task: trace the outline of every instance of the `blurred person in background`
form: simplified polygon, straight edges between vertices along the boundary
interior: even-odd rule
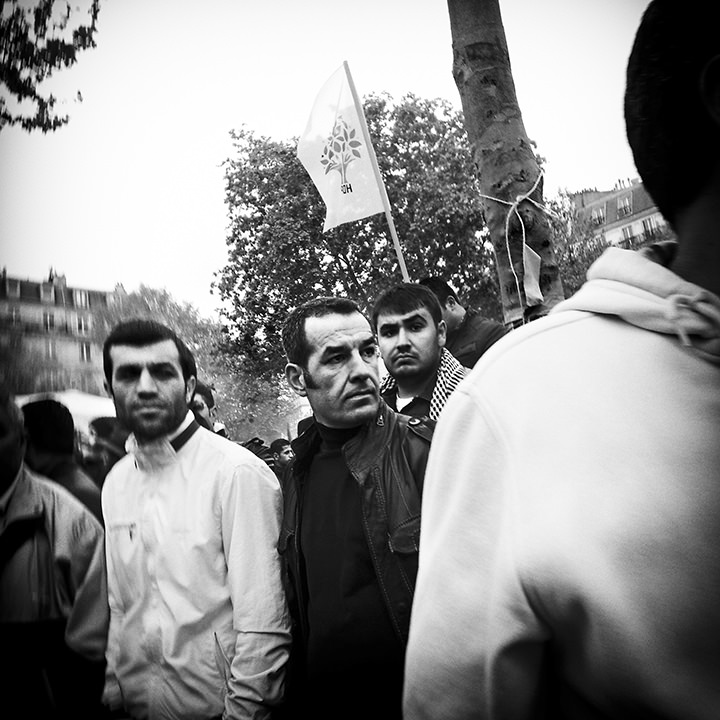
[[[70,410],[64,405],[56,400],[48,398],[33,401],[23,405],[22,410],[27,437],[25,461],[32,470],[53,480],[66,489],[85,505],[102,524],[101,491],[97,484],[82,468],[76,454],[76,442],[74,421]]]
[[[103,717],[101,698],[105,668],[104,656],[109,622],[103,528],[85,506],[57,483],[37,475],[23,461],[26,439],[23,415],[6,387],[0,384],[0,663],[2,667],[2,716],[10,720],[31,718],[96,720]]]
[[[92,478],[101,489],[107,474],[114,464],[126,454],[125,445],[130,432],[121,425],[118,419],[113,416],[103,416],[91,420],[89,424],[90,438],[90,446],[88,455],[84,458],[83,467]]]
[[[419,284],[429,288],[436,296],[441,304],[442,316],[447,328],[445,348],[465,367],[472,368],[485,351],[509,331],[502,323],[483,317],[479,310],[465,307],[461,302],[458,293],[445,281],[439,277],[432,276],[420,279]]]
[[[198,380],[196,386],[195,393],[190,403],[190,407],[200,425],[222,436],[227,437],[227,432],[224,424],[215,420],[216,407],[214,395],[211,388],[206,384]]]
[[[282,478],[283,474],[294,458],[294,453],[291,446],[290,441],[284,438],[277,438],[270,443],[270,450],[273,455],[274,465],[273,467],[278,477]]]

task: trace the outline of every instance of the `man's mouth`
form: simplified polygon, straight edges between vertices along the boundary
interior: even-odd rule
[[[372,388],[366,388],[368,389],[360,390],[356,391],[346,396],[348,400],[357,398],[362,397],[375,397],[375,390]]]
[[[395,364],[398,364],[410,362],[414,362],[416,359],[414,355],[410,354],[400,354],[395,356],[394,360]]]
[[[161,406],[151,405],[141,405],[139,406],[135,406],[134,411],[139,414],[156,414],[164,411]]]

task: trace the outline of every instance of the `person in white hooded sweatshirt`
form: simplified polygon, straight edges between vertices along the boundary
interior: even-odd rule
[[[436,428],[425,482],[418,576],[407,649],[404,711],[406,720],[642,718],[713,720],[720,716],[720,47],[715,4],[701,0],[653,0],[643,16],[628,64],[625,110],[628,137],[642,180],[680,240],[667,268],[651,259],[649,254],[611,248],[589,269],[587,284],[550,314],[508,335],[490,349],[448,401]]]

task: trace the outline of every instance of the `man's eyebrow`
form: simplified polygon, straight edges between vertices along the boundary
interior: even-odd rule
[[[164,370],[169,368],[175,370],[176,368],[175,364],[170,361],[162,361],[164,362],[148,363],[148,364],[128,362],[129,363],[121,363],[116,366],[116,370],[133,371],[138,371],[145,367],[152,371],[157,370]]]
[[[343,352],[347,352],[348,348],[348,344],[342,344],[338,345],[330,345],[325,347],[322,352],[320,358],[322,359],[328,356],[339,353]]]
[[[399,322],[395,321],[384,321],[378,324],[378,330],[385,329],[389,329],[396,328],[399,326]]]
[[[420,320],[426,322],[425,316],[421,312],[417,312],[403,319],[403,324],[407,324]]]

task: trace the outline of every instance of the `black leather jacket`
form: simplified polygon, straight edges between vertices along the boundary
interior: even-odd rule
[[[381,401],[378,416],[343,446],[342,453],[349,470],[362,489],[363,524],[375,571],[392,624],[403,646],[407,643],[411,608],[418,565],[421,499],[426,464],[435,423],[431,420],[406,417],[396,413]],[[294,624],[294,641],[304,645],[307,638],[306,600],[298,544],[300,510],[306,473],[321,442],[318,431],[314,424],[292,443],[296,458],[285,479],[285,506],[279,548],[286,561],[286,580],[289,602]]]

